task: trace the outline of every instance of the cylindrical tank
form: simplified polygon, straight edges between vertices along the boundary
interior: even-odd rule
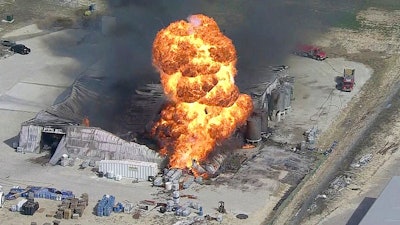
[[[286,90],[284,86],[281,86],[279,89],[279,95],[277,103],[277,111],[280,111],[281,112],[285,110],[286,93]]]
[[[204,167],[208,174],[212,175],[216,173],[223,163],[227,156],[225,153],[221,152],[220,152],[210,156],[208,160],[205,162]]]
[[[173,194],[173,198],[179,198],[180,196],[180,195],[179,191],[174,191]]]
[[[172,182],[168,181],[170,182],[166,182],[165,185],[165,189],[168,191],[172,189]]]
[[[278,104],[279,95],[279,91],[276,89],[275,89],[271,92],[270,96],[269,101],[268,100],[269,104],[268,107],[269,111],[278,110],[277,104]]]
[[[261,141],[262,137],[261,136],[261,116],[257,114],[253,114],[247,121],[247,127],[245,137],[248,142],[253,143]]]
[[[174,191],[178,191],[179,189],[179,183],[177,181],[173,181],[172,184],[171,190],[172,189]]]
[[[266,133],[270,132],[268,130],[268,112],[267,110],[263,111],[265,110],[261,111],[261,133]]]

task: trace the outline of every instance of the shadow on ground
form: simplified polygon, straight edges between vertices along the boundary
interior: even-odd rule
[[[354,212],[346,224],[347,225],[358,225],[366,214],[373,204],[375,202],[376,198],[365,197],[363,200]]]

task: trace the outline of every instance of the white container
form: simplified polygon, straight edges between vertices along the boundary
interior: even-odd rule
[[[107,178],[112,179],[114,179],[115,176],[113,171],[109,171],[105,174],[107,174]]]
[[[17,209],[17,205],[12,205],[10,209],[12,212],[17,212],[18,210]]]
[[[180,199],[178,196],[177,198],[173,198],[173,203],[176,205],[178,205],[180,201]]]
[[[118,174],[125,178],[131,178],[136,179],[139,181],[147,181],[149,176],[156,176],[158,172],[158,167],[157,163],[150,162],[146,162],[130,160],[121,161],[119,160],[100,160],[99,163],[99,172],[105,173],[113,170],[114,174]]]
[[[193,208],[194,209],[198,210],[202,207],[201,206],[198,202],[190,202],[189,207]]]
[[[168,200],[167,202],[167,206],[173,206],[174,204],[173,200]]]
[[[172,182],[166,182],[165,185],[165,189],[168,191],[172,189]]]
[[[120,181],[122,178],[122,176],[120,175],[116,175],[115,178],[116,181]]]
[[[173,194],[173,198],[179,198],[180,196],[180,195],[179,191],[174,191]]]

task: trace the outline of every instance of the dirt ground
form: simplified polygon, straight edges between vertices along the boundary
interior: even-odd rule
[[[196,185],[185,193],[195,194],[204,206],[205,213],[217,217],[216,208],[220,200],[225,201],[228,214],[224,214],[222,224],[259,224],[276,205],[295,180],[301,179],[313,166],[309,156],[289,151],[302,140],[304,131],[315,125],[321,130],[320,145],[325,147],[337,137],[336,128],[343,123],[344,115],[333,121],[341,111],[352,115],[354,106],[374,112],[374,104],[386,96],[381,90],[398,78],[394,70],[388,70],[383,77],[376,71],[389,65],[397,65],[398,41],[394,35],[391,40],[384,33],[368,31],[368,35],[363,39],[365,33],[353,33],[349,36],[347,30],[331,30],[334,34],[319,43],[332,53],[329,59],[323,62],[296,56],[289,57],[288,62],[291,74],[297,79],[295,90],[296,99],[293,103],[292,108],[282,122],[274,124],[275,133],[270,137],[275,145],[266,145],[235,174],[225,174],[218,178],[218,185]],[[73,80],[75,74],[83,71],[79,66],[65,73],[66,68],[73,65],[73,48],[69,49],[68,55],[49,56],[45,49],[41,48],[43,41],[65,34],[71,39],[63,39],[67,44],[76,43],[86,35],[75,29],[72,34],[62,28],[82,28],[80,17],[75,20],[66,19],[65,15],[81,15],[82,9],[75,9],[64,12],[55,13],[51,10],[39,20],[26,19],[21,23],[16,20],[14,24],[7,25],[0,30],[0,35],[25,42],[42,50],[34,51],[35,55],[26,56],[31,65],[37,65],[35,59],[49,62],[46,67],[32,68],[32,74],[41,75],[33,79],[27,74],[21,74],[14,78],[12,73],[14,66],[7,69],[7,82],[1,83],[0,116],[8,120],[0,120],[0,126],[9,128],[0,131],[2,140],[0,161],[4,168],[0,174],[0,182],[7,191],[12,185],[43,185],[74,190],[78,195],[84,192],[90,193],[90,204],[83,217],[76,220],[62,220],[62,224],[184,224],[187,219],[167,214],[160,214],[156,210],[146,213],[138,220],[133,219],[131,214],[114,214],[110,217],[96,217],[91,210],[104,193],[115,193],[118,201],[128,200],[136,202],[144,198],[155,198],[162,188],[150,188],[148,183],[133,184],[129,181],[119,182],[98,178],[90,171],[78,171],[77,168],[50,167],[31,162],[32,158],[39,157],[27,154],[19,155],[10,147],[10,138],[17,134],[21,123],[33,117],[37,111],[51,103]],[[44,215],[55,211],[58,202],[39,199],[42,210],[33,216],[17,215],[7,210],[15,201],[6,202],[5,208],[0,210],[0,216],[12,224],[27,224],[31,221],[41,223],[54,221]],[[350,93],[343,93],[335,89],[335,77],[341,74],[343,69],[348,67],[356,68],[358,78],[356,89]],[[393,18],[378,10],[360,13],[367,25],[376,18],[385,23],[385,16]],[[371,106],[361,105],[366,102],[363,97],[368,91],[363,86],[369,87],[377,83],[381,89],[377,88],[367,99],[371,101]],[[309,222],[316,221],[329,220],[329,216],[322,214],[311,217]],[[244,221],[234,217],[241,212],[250,217]],[[17,55],[2,60],[8,62],[17,61]],[[39,84],[48,87],[50,83],[54,88],[33,87]],[[206,224],[221,224],[216,221],[207,221]],[[29,93],[43,93],[42,98]],[[288,219],[290,214],[285,212],[281,214]],[[355,123],[366,120],[361,116]],[[372,55],[377,57],[381,60],[369,59]],[[11,1],[0,1],[5,6]],[[48,5],[48,1],[44,1],[42,7]],[[18,102],[14,99],[22,99],[26,102]],[[17,20],[19,13],[15,12],[14,16]],[[49,60],[55,60],[52,67]],[[360,46],[354,49],[355,42]],[[344,42],[339,47],[335,44]],[[380,53],[387,50],[387,55]],[[364,56],[365,50],[370,55]],[[35,57],[50,57],[45,59]],[[370,82],[376,79],[380,82]],[[88,48],[94,47],[90,44]],[[371,76],[373,69],[375,73]]]
[[[400,11],[393,11],[389,12],[376,9],[371,9],[361,12],[358,16],[366,28],[358,34],[355,34],[355,38],[359,35],[364,36],[355,44],[350,38],[342,44],[350,54],[356,54],[368,50],[372,52],[379,52],[382,63],[388,65],[381,75],[378,71],[377,76],[381,76],[380,83],[375,83],[376,90],[383,89],[387,91],[393,96],[389,101],[379,101],[384,93],[376,93],[370,97],[375,97],[378,101],[371,101],[369,107],[384,108],[382,112],[373,123],[361,142],[355,147],[358,151],[354,161],[367,154],[372,154],[373,158],[365,167],[357,168],[347,168],[348,172],[352,174],[352,181],[349,187],[345,189],[336,197],[330,199],[326,210],[324,210],[322,214],[311,216],[306,224],[338,224],[332,221],[348,221],[349,224],[358,224],[363,215],[352,214],[366,197],[373,198],[378,197],[383,188],[388,182],[392,176],[399,176],[399,170],[397,165],[399,144],[398,140],[399,130],[399,125],[398,121],[400,117],[398,101],[398,88],[400,63],[399,52],[400,48],[399,41],[399,33]],[[378,60],[376,67],[380,66]],[[339,32],[339,36],[344,34]]]
[[[345,55],[346,58],[362,62],[374,68],[374,74],[362,89],[360,95],[355,98],[349,106],[320,138],[319,142],[320,146],[327,146],[334,140],[341,140],[336,154],[332,155],[305,184],[277,221],[276,224],[290,223],[285,215],[294,215],[310,193],[323,194],[324,190],[316,188],[334,168],[344,170],[346,174],[351,174],[351,185],[343,190],[336,196],[328,196],[321,208],[311,210],[311,214],[304,219],[302,224],[358,224],[357,217],[352,215],[354,211],[365,197],[377,197],[392,175],[398,175],[398,169],[395,165],[398,159],[396,150],[399,142],[395,141],[398,130],[397,122],[398,116],[395,100],[398,89],[400,60],[399,55],[399,31],[398,26],[400,11],[386,11],[372,8],[358,13],[358,18],[362,24],[362,28],[357,31],[351,31],[344,29],[333,29],[320,40],[319,44],[340,55]],[[353,169],[347,167],[349,163],[344,165],[337,165],[345,161],[356,161],[362,156],[371,152],[373,156],[371,163],[365,167]],[[329,177],[327,182],[332,181],[334,177]],[[349,157],[345,160],[341,155]],[[358,215],[359,220],[363,215]],[[352,152],[348,156],[347,152]]]

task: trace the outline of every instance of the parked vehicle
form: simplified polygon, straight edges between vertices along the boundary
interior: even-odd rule
[[[24,55],[29,54],[31,51],[31,49],[22,44],[18,44],[11,46],[10,50],[16,53],[18,53]]]
[[[306,57],[312,58],[318,60],[324,60],[328,57],[327,56],[325,52],[321,50],[321,48],[311,45],[298,45],[294,51],[293,52],[294,54]]]
[[[7,47],[11,47],[17,44],[15,43],[17,42],[10,40],[0,40],[0,44]]]
[[[355,83],[355,69],[344,69],[344,72],[342,80],[340,86],[340,90],[350,92],[353,90]]]

